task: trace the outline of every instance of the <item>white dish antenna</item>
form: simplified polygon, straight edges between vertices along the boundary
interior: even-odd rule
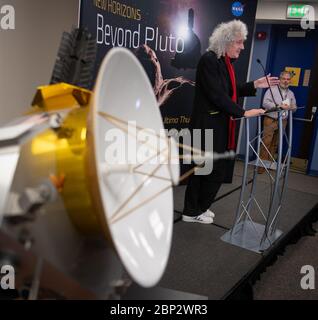
[[[94,160],[89,163],[96,173],[94,191],[100,205],[99,214],[117,252],[122,262],[132,278],[139,284],[145,287],[153,286],[159,281],[166,267],[170,250],[173,225],[173,199],[172,186],[179,182],[179,168],[177,144],[166,136],[159,108],[151,85],[143,68],[137,59],[129,50],[122,48],[114,48],[106,56],[101,66],[96,83],[88,127],[88,136],[93,150],[89,150],[89,157]]]

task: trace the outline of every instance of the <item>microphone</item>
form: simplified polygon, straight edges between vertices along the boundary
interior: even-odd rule
[[[278,104],[276,103],[271,87],[267,76],[266,73],[264,66],[259,58],[258,60],[257,58],[256,62],[262,67],[264,74],[265,77],[267,81],[267,83],[269,87],[270,92],[274,103],[275,103],[275,109],[279,110],[280,110],[280,108]],[[273,109],[271,109],[271,113],[272,112],[275,110]]]

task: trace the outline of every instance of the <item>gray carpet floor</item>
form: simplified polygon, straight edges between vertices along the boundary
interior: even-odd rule
[[[313,237],[303,237],[295,244],[287,246],[285,254],[279,257],[277,261],[262,274],[261,278],[254,286],[254,298],[257,300],[318,300],[318,233]],[[313,205],[318,202],[318,178],[308,176],[290,171],[288,183],[288,191],[283,209],[283,216],[281,222],[282,229],[288,228],[291,224],[296,223],[299,217],[298,215],[287,214],[295,208],[303,211],[305,202]],[[301,268],[305,265],[313,266],[316,272],[316,281],[314,290],[303,290],[300,283],[304,274],[301,274]],[[235,173],[237,178],[241,176],[243,171],[243,167],[242,163],[237,163]],[[259,181],[269,184],[269,177],[265,174],[258,177]],[[318,223],[316,223],[313,228],[318,231]],[[251,169],[249,176],[252,176]]]
[[[167,269],[161,282],[160,286],[183,292],[189,292],[200,295],[206,296],[210,299],[219,299],[223,296],[248,272],[250,268],[258,263],[262,257],[246,250],[236,247],[230,245],[221,241],[220,238],[224,233],[222,229],[214,226],[180,222],[175,225],[174,231],[173,244]]]
[[[232,226],[239,197],[240,189],[213,204],[211,208],[216,214],[215,225],[207,225],[179,222],[175,224],[172,248],[168,266],[160,286],[183,292],[189,292],[194,294],[206,296],[210,299],[220,299],[261,261],[261,255],[221,242],[220,237]],[[302,290],[300,286],[301,275],[300,270],[302,265],[307,264],[315,266],[318,274],[318,236],[302,238],[297,244],[288,247],[284,256],[280,257],[276,263],[262,274],[261,280],[256,283],[254,288],[256,299],[317,299],[317,292]],[[309,177],[298,173],[290,172],[288,186],[279,222],[279,229],[286,233],[294,227],[311,209],[318,201],[318,178]],[[268,209],[267,205],[269,198],[269,177],[264,174],[258,176],[256,196],[258,202],[264,210]],[[243,164],[239,161],[236,166],[233,184],[229,185],[223,185],[219,192],[218,197],[223,195],[241,185],[242,181]],[[182,211],[184,198],[185,186],[179,186],[174,189],[175,210]],[[265,223],[255,204],[250,212],[254,220],[259,223]],[[249,171],[249,179],[253,176],[252,167]]]
[[[258,265],[262,259],[262,255],[224,242],[220,238],[232,227],[239,198],[240,191],[238,190],[222,198],[212,205],[211,209],[216,213],[215,223],[211,225],[206,225],[195,223],[186,223],[180,220],[174,224],[172,247],[166,271],[157,287],[146,291],[139,288],[131,291],[131,296],[146,300],[161,299],[179,299],[183,300],[192,299],[221,299]],[[308,264],[315,267],[318,280],[318,236],[302,238],[297,244],[288,246],[285,255],[280,257],[275,264],[270,267],[261,275],[261,279],[254,284],[255,299],[318,299],[318,291],[305,291],[301,289],[300,284],[301,277],[300,270],[302,266]],[[288,187],[282,209],[278,227],[285,233],[292,229],[318,202],[318,178],[309,177],[298,173],[290,173]],[[257,202],[266,210],[269,197],[269,178],[265,175],[259,175],[256,193]],[[243,168],[242,163],[238,161],[232,185],[223,185],[218,195],[218,198],[241,185]],[[174,187],[174,206],[176,211],[175,218],[179,218],[183,208],[185,186]],[[256,222],[264,223],[263,217],[259,213],[254,203],[251,214]],[[248,176],[252,177],[251,169]]]
[[[266,273],[263,273],[260,280],[254,285],[254,300],[318,300],[318,234],[314,237],[302,237],[297,244],[288,246],[284,255],[279,257],[275,264],[267,269]],[[301,280],[304,274],[301,274],[301,268],[305,265],[309,265],[314,267],[315,271],[315,289],[311,290],[303,290],[301,287]],[[318,229],[318,222],[314,226],[317,231]]]

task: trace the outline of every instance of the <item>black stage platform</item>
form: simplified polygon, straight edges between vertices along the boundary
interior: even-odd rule
[[[290,178],[279,223],[279,229],[284,232],[280,239],[275,243],[273,247],[262,254],[258,254],[223,242],[219,239],[232,226],[240,190],[230,191],[237,189],[241,184],[241,177],[242,167],[240,162],[237,166],[233,184],[223,186],[220,192],[219,200],[214,203],[211,209],[216,213],[215,223],[211,225],[205,225],[197,223],[186,223],[180,220],[180,212],[183,207],[183,201],[185,186],[176,187],[174,191],[175,207],[176,212],[171,253],[166,271],[158,287],[146,290],[132,286],[127,294],[127,299],[143,299],[147,300],[158,299],[166,300],[175,299],[185,300],[190,299],[253,299],[253,293],[252,286],[267,266],[271,265],[288,244],[295,243],[301,236],[313,233],[311,226],[313,222],[318,220],[318,179],[290,172]],[[259,179],[256,196],[261,205],[265,207],[268,202],[268,177],[261,175]],[[264,223],[262,216],[254,213],[253,218],[256,222]]]

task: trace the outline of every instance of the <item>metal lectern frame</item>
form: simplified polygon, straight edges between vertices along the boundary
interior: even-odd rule
[[[250,121],[254,118],[243,118],[245,130],[245,149],[244,170],[242,180],[242,185],[234,223],[232,229],[220,238],[226,242],[239,246],[252,251],[260,253],[266,250],[281,236],[282,232],[277,227],[281,211],[282,204],[287,185],[291,156],[292,142],[293,120],[292,111],[288,111],[288,132],[284,129],[282,116],[284,111],[277,111],[278,131],[278,152],[276,161],[263,142],[264,134],[261,124],[261,116],[257,117],[257,135],[250,140]],[[270,195],[269,208],[266,213],[262,208],[256,197],[256,191],[258,172],[258,167],[263,167],[270,178]],[[264,225],[254,222],[251,215],[251,209],[254,202],[256,208],[264,220]],[[272,160],[272,162],[265,161],[260,158],[260,150],[262,144]],[[248,188],[248,170],[249,166],[254,166],[251,188]],[[286,154],[283,156],[284,137],[286,142]],[[256,155],[256,160],[250,161],[250,154]],[[272,171],[269,169],[277,169]]]

